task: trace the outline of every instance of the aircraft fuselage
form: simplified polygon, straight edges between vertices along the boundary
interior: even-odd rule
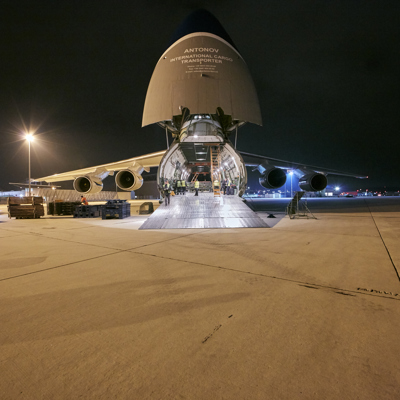
[[[192,115],[187,121],[183,123],[179,133],[162,159],[158,171],[157,180],[160,191],[166,178],[170,181],[185,180],[188,182],[193,182],[197,180],[204,182],[202,186],[212,190],[215,181],[229,180],[232,185],[236,187],[235,193],[240,196],[245,192],[247,181],[247,172],[242,158],[224,133],[219,123],[213,115]]]

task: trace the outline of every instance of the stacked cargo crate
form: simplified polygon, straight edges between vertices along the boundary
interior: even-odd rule
[[[113,218],[122,219],[130,216],[130,203],[127,203],[126,200],[110,200],[105,203],[107,204],[102,206],[102,219],[108,219]]]
[[[103,206],[95,205],[86,205],[88,206],[82,205],[77,205],[79,206],[75,206],[73,214],[74,218],[93,218],[100,217],[101,215],[101,207]]]
[[[82,203],[78,202],[65,202],[57,200],[56,201],[48,203],[48,208],[47,213],[50,215],[73,215],[74,213],[75,207],[79,206]]]
[[[8,207],[8,215],[10,219],[14,217],[18,219],[28,219],[39,218],[44,215],[43,198],[39,197],[30,196],[28,197],[8,197],[7,201]]]

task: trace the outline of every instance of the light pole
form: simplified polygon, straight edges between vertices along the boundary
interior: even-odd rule
[[[292,183],[293,171],[290,171],[289,173],[291,177],[291,195],[290,195],[292,199]]]
[[[31,143],[34,139],[33,134],[31,133],[26,133],[25,137],[28,142],[28,156],[29,174],[29,191],[28,193],[30,197],[31,195],[31,166],[30,153]]]
[[[285,181],[285,197],[284,195],[285,199],[287,195],[287,185],[286,187],[287,183],[287,178]]]

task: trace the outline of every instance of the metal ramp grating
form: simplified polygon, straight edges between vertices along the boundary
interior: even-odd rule
[[[268,228],[269,226],[237,196],[228,196],[214,197],[214,193],[200,193],[197,198],[191,193],[184,196],[171,196],[171,205],[162,204],[142,225],[139,229],[176,229],[199,228]]]

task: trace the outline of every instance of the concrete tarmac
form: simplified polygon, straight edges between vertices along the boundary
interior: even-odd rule
[[[137,230],[146,217],[136,216],[123,220],[75,219],[67,217],[47,217],[36,220],[7,219],[4,206],[0,206],[0,399],[7,399],[390,399],[400,399],[400,280],[400,198],[351,200],[347,198],[308,206],[318,219],[282,219],[271,229],[243,229]]]

